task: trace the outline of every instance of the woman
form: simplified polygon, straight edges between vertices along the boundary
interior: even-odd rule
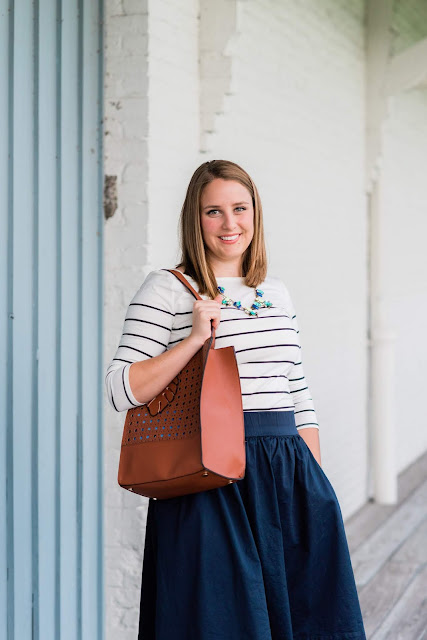
[[[267,274],[261,203],[256,188],[248,174],[234,162],[215,160],[200,165],[191,179],[181,213],[181,261],[177,266],[203,298],[197,301],[178,279],[164,268],[150,272],[129,305],[118,350],[107,371],[106,382],[110,402],[118,412],[149,402],[170,382],[211,334],[211,319],[216,330],[215,347],[234,345],[239,368],[245,428],[246,465],[245,478],[217,489],[161,500],[149,499],[142,578],[138,640],[366,640],[340,507],[335,492],[321,467],[318,425],[313,402],[302,369],[298,324],[289,291],[281,279]],[[218,403],[221,399],[221,381],[218,381]]]

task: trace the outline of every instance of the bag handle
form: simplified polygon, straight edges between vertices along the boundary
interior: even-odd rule
[[[174,269],[162,269],[168,271],[177,277],[184,285],[196,299],[203,300],[199,294],[191,285],[185,277],[181,271]],[[213,319],[211,319],[211,341],[210,348],[214,349],[215,341],[215,330],[213,326]]]

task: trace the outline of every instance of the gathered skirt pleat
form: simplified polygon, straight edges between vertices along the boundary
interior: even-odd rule
[[[138,640],[366,640],[361,611],[340,506],[332,485],[296,428],[294,411],[244,412],[246,459],[245,478],[224,487],[164,500],[149,500],[143,563]]]

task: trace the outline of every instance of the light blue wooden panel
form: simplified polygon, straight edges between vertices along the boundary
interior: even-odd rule
[[[102,180],[103,174],[102,157],[96,153],[98,133],[98,117],[100,106],[100,94],[98,87],[102,80],[102,71],[96,83],[90,70],[96,68],[103,42],[99,37],[99,10],[95,2],[83,2],[81,6],[82,26],[82,108],[81,149],[82,153],[81,262],[82,279],[81,296],[82,321],[81,330],[82,375],[81,382],[81,419],[79,423],[81,452],[92,451],[92,457],[82,456],[81,467],[81,531],[85,544],[81,546],[82,590],[81,611],[83,638],[87,640],[94,638],[101,622],[97,584],[102,583],[103,535],[103,525],[99,505],[103,499],[101,488],[103,483],[102,430],[102,397],[100,393],[96,394],[96,383],[99,379],[99,371],[103,369],[102,354],[102,312],[103,306],[102,285],[95,289],[92,283],[102,278],[103,268],[102,235],[103,221],[102,211],[98,204],[102,198]],[[97,526],[92,522],[95,514],[98,518]]]
[[[36,145],[38,197],[37,204],[38,238],[37,242],[38,260],[38,273],[36,297],[38,308],[37,338],[38,342],[38,398],[37,416],[38,430],[37,473],[36,479],[38,500],[36,538],[35,542],[38,552],[38,578],[35,583],[34,627],[38,638],[59,638],[57,611],[57,581],[58,559],[57,541],[59,500],[57,492],[58,480],[57,451],[58,399],[59,379],[57,375],[58,352],[57,343],[58,334],[61,324],[57,311],[59,298],[58,279],[58,249],[57,244],[58,222],[62,214],[58,206],[57,161],[59,139],[56,123],[60,102],[56,100],[60,81],[54,54],[57,50],[60,32],[57,28],[59,13],[56,3],[51,0],[40,0],[35,33],[36,43],[35,51],[36,107],[36,121],[38,125]]]
[[[13,526],[13,540],[9,540],[9,548],[13,565],[13,589],[9,589],[13,602],[9,604],[13,611],[14,638],[31,638],[32,631],[33,553],[33,509],[36,505],[36,494],[33,490],[33,434],[36,381],[34,327],[37,322],[33,296],[34,288],[34,188],[34,97],[33,93],[34,63],[33,52],[34,6],[31,0],[21,0],[13,5],[13,66],[10,70],[12,77],[13,120],[12,127],[12,205],[13,209],[12,274],[13,305],[12,342],[12,370],[8,373],[11,377],[12,391],[9,399],[12,409],[12,423],[8,425],[13,431],[13,440],[8,477],[10,494],[8,515]]]
[[[9,233],[10,229],[9,210],[10,185],[9,180],[9,162],[8,153],[10,145],[9,108],[10,95],[9,90],[9,32],[10,24],[7,0],[0,0],[0,515],[0,638],[6,638],[8,622],[8,589],[9,581],[6,580],[8,567],[8,532],[11,528],[11,520],[7,520],[4,516],[8,511],[7,502],[9,493],[7,489],[7,473],[9,469],[7,454],[11,433],[7,427],[11,410],[8,404],[9,392],[10,353],[9,330],[12,320],[9,316],[11,290],[9,284],[8,274],[10,270],[10,255],[8,249]]]
[[[80,638],[81,562],[81,499],[80,495],[81,471],[79,459],[78,424],[81,410],[79,394],[82,365],[80,331],[82,310],[79,303],[81,282],[80,257],[81,157],[79,151],[81,140],[81,55],[81,22],[78,17],[79,4],[76,0],[61,3],[62,32],[59,53],[60,82],[59,97],[61,108],[59,127],[61,163],[59,169],[59,201],[62,214],[58,232],[58,276],[61,293],[58,306],[58,314],[61,319],[61,332],[58,336],[61,358],[58,364],[58,375],[61,381],[59,388],[58,404],[61,428],[58,434],[58,451],[60,474],[58,481],[59,502],[58,525],[58,544],[60,552],[59,589],[60,593],[70,592],[70,604],[61,599],[59,603],[58,622],[64,640]],[[67,495],[72,508],[67,510]],[[66,551],[72,549],[72,554]]]
[[[101,640],[104,636],[102,469],[102,400],[103,378],[102,349],[102,257],[103,251],[102,176],[102,0],[22,0],[10,3],[0,0],[0,139],[8,144],[0,146],[0,303],[1,307],[0,328],[0,507],[7,518],[0,518],[0,572],[8,581],[0,580],[0,638],[7,640]]]

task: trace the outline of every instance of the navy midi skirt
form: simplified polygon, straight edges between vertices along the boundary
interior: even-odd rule
[[[223,487],[169,499],[149,500],[142,574],[138,640],[366,640],[360,606],[340,507],[332,485],[296,428],[294,411],[244,412],[246,459],[245,478]]]

